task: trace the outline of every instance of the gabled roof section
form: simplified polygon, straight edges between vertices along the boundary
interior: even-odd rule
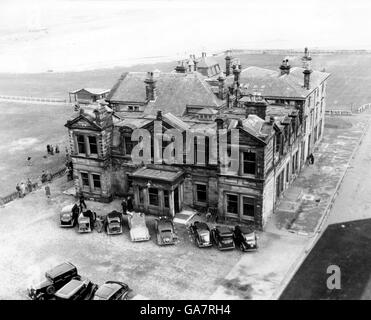
[[[272,97],[295,98],[304,99],[317,87],[331,75],[325,72],[313,71],[310,76],[311,90],[304,89],[304,81],[303,68],[295,67],[291,68],[290,73],[282,75],[277,71],[256,67],[248,67],[241,71],[240,78],[241,90],[244,95],[250,94],[256,92],[260,93],[263,97]],[[229,86],[233,84],[233,77],[229,76],[226,82]]]
[[[71,94],[75,94],[81,92],[81,91],[85,91],[93,95],[99,95],[107,93],[111,90],[108,89],[96,88],[82,88],[70,92]]]
[[[204,77],[196,72],[194,73],[160,73],[155,77],[156,83],[156,101],[147,102],[146,97],[146,89],[144,81],[147,76],[147,72],[131,72],[122,76],[112,89],[107,99],[113,102],[118,102],[127,103],[134,102],[146,104],[144,114],[155,114],[160,110],[164,113],[170,112],[177,116],[183,115],[187,106],[199,106],[215,108],[219,108],[224,103],[212,91],[209,85],[205,83]]]
[[[190,126],[182,120],[171,113],[167,113],[161,118],[164,120],[172,126],[177,129],[179,129],[183,131],[190,129]]]
[[[71,120],[67,120],[67,122],[65,125],[67,128],[71,128],[75,126],[78,127],[86,129],[94,130],[99,131],[103,129],[98,125],[96,124],[94,120],[90,115],[86,114],[81,114],[75,118]]]

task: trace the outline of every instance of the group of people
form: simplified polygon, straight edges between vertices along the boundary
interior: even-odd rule
[[[127,212],[132,212],[134,210],[133,205],[133,201],[131,197],[132,196],[127,196],[127,197],[123,199],[121,203],[122,209],[124,215],[127,215]]]
[[[34,189],[34,185],[29,178],[28,178],[26,182],[22,181],[16,185],[16,190],[18,194],[19,198],[23,198],[26,194],[32,192]]]
[[[49,145],[49,144],[46,146],[47,150],[47,154],[50,155],[54,155],[54,153],[58,153],[60,152],[59,147],[57,144],[54,149],[53,145]]]

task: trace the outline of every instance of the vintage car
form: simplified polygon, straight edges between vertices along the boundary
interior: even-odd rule
[[[116,281],[108,281],[98,288],[98,289],[95,293],[93,300],[127,300],[130,289],[128,285],[124,283]]]
[[[196,245],[200,248],[204,247],[208,247],[212,246],[212,244],[210,234],[210,229],[207,224],[203,222],[195,221],[194,223],[190,225],[189,229]]]
[[[229,227],[223,226],[216,226],[215,228],[211,230],[212,240],[219,250],[230,250],[235,248],[235,245],[233,239],[233,232]]]
[[[241,251],[245,251],[256,250],[258,249],[257,238],[257,237],[256,233],[247,227],[245,226],[235,226],[233,234],[233,238],[235,243],[235,245],[239,247]]]
[[[166,217],[161,217],[158,219],[156,219],[155,226],[156,236],[158,245],[168,245],[175,244],[177,237],[175,233],[174,226],[172,220]]]
[[[81,212],[78,218],[78,231],[79,233],[83,233],[92,232],[92,231],[94,227],[94,223],[96,218],[96,214],[90,210],[88,210],[84,212]]]
[[[114,211],[111,212],[107,214],[106,219],[106,231],[108,235],[121,234],[123,231],[123,220],[122,213],[119,212],[114,210]]]
[[[60,226],[63,227],[73,227],[76,225],[79,213],[80,213],[80,209],[78,205],[76,204],[71,204],[73,205],[68,205],[62,208],[60,215]]]
[[[146,225],[145,217],[144,213],[140,213],[132,211],[133,212],[128,212],[128,222],[130,230],[130,237],[132,242],[145,241],[150,240],[150,236],[149,231]]]
[[[91,300],[95,293],[98,288],[98,286],[90,281],[89,279],[85,278],[79,279],[73,279],[66,284],[56,292],[54,296],[56,300]]]
[[[53,268],[45,273],[45,278],[42,282],[35,285],[28,289],[28,295],[31,299],[36,300],[44,300],[53,298],[56,291],[73,279],[80,279],[80,276],[78,275],[77,268],[72,264],[68,262],[65,262]]]

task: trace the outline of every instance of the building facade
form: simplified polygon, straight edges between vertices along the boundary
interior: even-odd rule
[[[121,197],[129,194],[133,196],[135,209],[149,214],[173,216],[187,206],[197,209],[214,207],[221,218],[255,224],[257,228],[262,229],[282,195],[298,174],[315,147],[323,137],[327,73],[311,70],[311,57],[306,49],[303,59],[303,67],[291,67],[287,59],[283,60],[277,71],[254,67],[244,68],[228,53],[225,59],[225,71],[223,72],[217,61],[203,54],[199,59],[194,56],[179,63],[174,72],[164,73],[158,71],[145,73],[141,72],[124,73],[111,90],[105,100],[98,103],[84,106],[65,124],[69,132],[76,190],[84,193],[86,197],[100,201],[110,201],[115,197]],[[222,144],[218,131],[223,129],[226,135],[227,154],[234,153],[232,146],[238,144],[238,166],[227,169],[220,159]],[[133,153],[143,156],[147,161],[134,161]],[[238,132],[238,142],[232,141],[233,132]],[[166,153],[174,161],[170,162],[161,158]],[[175,148],[175,141],[182,141],[181,147]],[[135,136],[144,131],[150,135]]]

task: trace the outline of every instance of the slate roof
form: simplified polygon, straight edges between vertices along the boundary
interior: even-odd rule
[[[111,90],[110,89],[94,88],[83,88],[69,92],[72,94],[75,94],[82,91],[86,91],[94,95],[98,95],[107,93]]]
[[[142,167],[134,172],[132,175],[135,179],[135,177],[150,179],[155,180],[161,180],[169,182],[173,182],[174,181],[183,174],[183,171],[172,171],[156,169],[152,169],[144,167]]]
[[[310,90],[308,90],[303,87],[304,81],[303,68],[297,67],[292,67],[289,74],[281,75],[279,71],[270,70],[258,67],[249,67],[242,70],[240,77],[241,91],[245,94],[251,94],[254,92],[258,92],[265,97],[276,97],[299,98],[304,99],[317,87],[326,79],[331,75],[325,72],[313,71],[310,76],[310,84],[311,82]],[[226,82],[229,86],[233,84],[233,76],[229,76]]]
[[[144,111],[145,114],[156,114],[159,109],[164,113],[170,112],[176,115],[181,115],[185,112],[186,106],[195,105],[216,108],[220,107],[223,103],[212,91],[209,85],[205,83],[204,78],[198,73],[160,73],[154,79],[156,80],[157,96],[156,100],[147,103],[146,98],[145,80],[147,76],[147,72],[132,72],[123,74],[111,91],[107,99],[114,102],[135,102],[147,104]]]

